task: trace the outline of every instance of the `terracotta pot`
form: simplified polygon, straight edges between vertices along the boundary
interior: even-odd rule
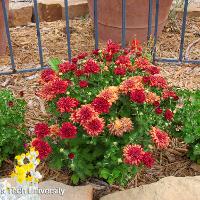
[[[122,0],[98,0],[98,15],[99,35],[100,39],[104,41],[111,39],[116,42],[121,42],[122,22]],[[127,42],[135,38],[136,38],[143,42],[147,41],[148,24],[149,0],[127,0],[126,3],[126,40]],[[159,19],[158,34],[161,33],[167,20],[169,11],[173,0],[161,0],[160,2]],[[156,0],[153,0],[153,12],[152,29],[152,33],[154,33],[155,16],[156,8]],[[93,0],[88,0],[90,14],[93,19]]]
[[[0,0],[0,56],[5,55],[6,52],[7,40],[5,29],[4,21],[3,12],[2,6],[2,2]],[[5,0],[7,9],[8,11],[9,5],[9,0]]]

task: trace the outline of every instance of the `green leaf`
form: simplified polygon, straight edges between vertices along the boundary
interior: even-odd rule
[[[52,58],[54,59],[50,59],[49,62],[48,62],[51,68],[52,69],[57,72],[59,71],[58,65],[61,63],[60,59],[56,58]]]
[[[77,185],[80,179],[78,175],[76,174],[74,174],[71,176],[71,180],[73,184]]]
[[[196,144],[198,145],[195,145],[194,150],[194,155],[200,155],[200,144]]]
[[[55,157],[49,162],[49,166],[54,169],[60,170],[62,167],[62,160],[60,158],[56,157]]]
[[[113,178],[115,178],[119,177],[121,173],[118,169],[114,169],[112,173]]]
[[[110,173],[108,169],[102,169],[100,172],[100,177],[105,178],[103,179],[107,179],[109,177]]]

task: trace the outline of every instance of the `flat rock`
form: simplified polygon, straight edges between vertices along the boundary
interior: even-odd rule
[[[33,14],[33,3],[25,2],[24,3],[20,2],[11,2],[9,6],[10,7],[9,16],[9,23],[10,27],[20,26],[27,25],[29,23],[31,23]]]
[[[88,185],[89,186],[80,186],[74,187],[63,184],[58,182],[52,181],[44,181],[46,182],[42,182],[39,184],[39,188],[46,189],[57,189],[61,191],[61,189],[65,191],[64,192],[63,196],[60,194],[46,195],[48,194],[41,195],[41,200],[56,200],[54,199],[63,200],[92,200],[93,198],[93,190],[92,186]]]
[[[155,183],[148,185],[141,186],[136,188],[110,194],[101,198],[101,200],[200,200],[200,176],[195,176],[197,177],[166,177]]]
[[[10,2],[9,7],[10,7],[9,16],[9,23],[10,27],[23,26],[35,21],[35,16],[33,6],[33,2],[24,2],[16,1],[14,2]],[[65,7],[64,0],[38,0],[38,12],[41,23],[43,21],[51,22],[63,19],[65,20]],[[79,17],[84,16],[89,13],[88,12],[88,4],[87,0],[69,0],[68,2],[69,18],[72,19],[76,17]]]
[[[39,6],[39,12],[40,20],[43,21],[54,21],[58,20],[65,19],[65,7],[64,0],[38,0]],[[69,0],[68,2],[69,18],[72,19],[76,17],[80,17],[86,15],[88,12],[88,4],[87,0]]]
[[[93,187],[90,185],[84,186],[80,186],[74,187],[60,183],[55,181],[49,180],[50,181],[45,181],[40,183],[39,186],[40,191],[43,191],[41,195],[40,194],[41,200],[92,200],[93,198]],[[4,179],[1,179],[0,181],[2,181],[6,180],[13,186],[11,187],[15,187],[15,183],[12,178],[8,178]]]

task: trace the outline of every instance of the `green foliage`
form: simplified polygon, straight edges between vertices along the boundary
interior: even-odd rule
[[[10,90],[1,90],[0,93],[0,156],[1,154],[0,161],[0,166],[4,160],[12,158],[15,155],[19,153],[23,152],[26,139],[26,137],[24,134],[25,129],[24,125],[24,121],[25,107],[26,103],[22,100],[14,98]]]
[[[61,62],[58,58],[53,58],[49,60],[49,64],[54,71],[59,71],[58,66]]]
[[[183,139],[189,146],[189,154],[188,154],[191,159],[191,160],[196,161],[200,164],[200,90],[192,91],[184,90],[180,90],[178,95],[182,96],[182,101],[180,107],[177,111],[174,118],[175,122],[173,128],[174,135],[183,138]]]

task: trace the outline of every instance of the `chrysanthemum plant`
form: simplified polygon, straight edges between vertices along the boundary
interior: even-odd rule
[[[94,50],[90,56],[86,53],[81,53],[70,62],[66,61],[60,62],[55,59],[50,62],[52,69],[44,70],[41,75],[41,88],[37,94],[47,102],[47,108],[51,115],[48,124],[40,123],[35,126],[35,132],[36,138],[33,139],[32,144],[39,152],[41,159],[47,159],[51,167],[62,169],[70,169],[72,173],[71,179],[74,184],[89,177],[97,177],[105,179],[110,184],[116,183],[124,185],[140,170],[144,167],[151,168],[155,161],[153,154],[154,149],[164,150],[170,143],[169,126],[173,121],[173,117],[178,97],[174,91],[168,85],[165,79],[161,76],[159,67],[153,65],[148,59],[144,57],[142,49],[138,41],[135,40],[131,43],[129,48],[124,49],[111,41],[108,41],[106,48],[102,50]]]

